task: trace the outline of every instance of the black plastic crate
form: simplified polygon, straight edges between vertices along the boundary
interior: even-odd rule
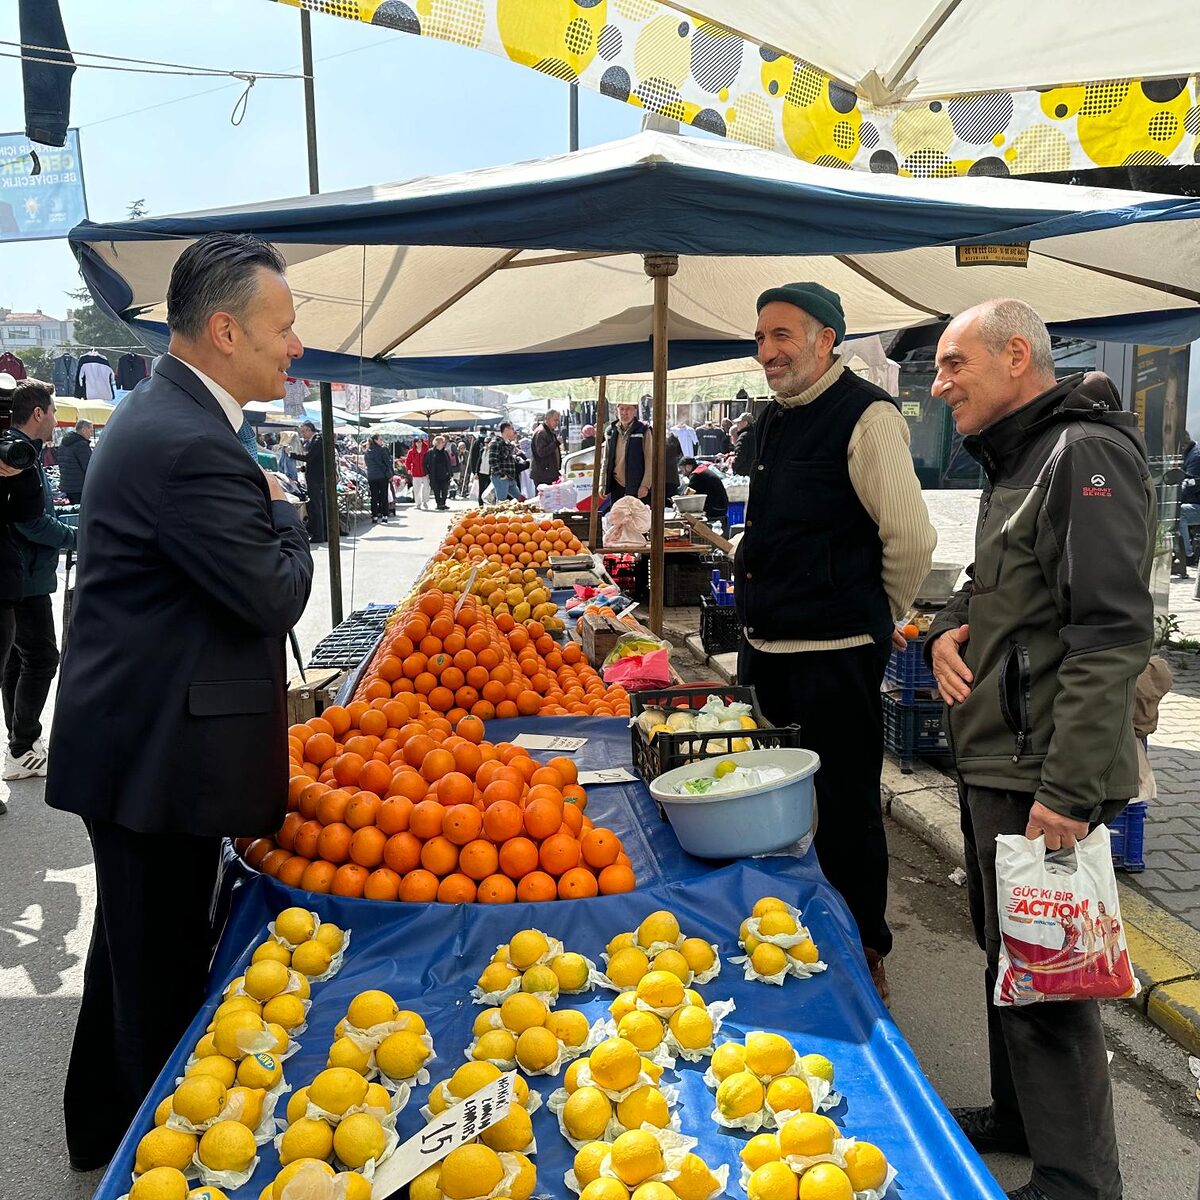
[[[915,701],[933,699],[937,693],[936,679],[926,663],[924,653],[927,635],[923,634],[916,638],[909,639],[905,650],[892,650],[885,672],[886,679],[898,686],[889,689],[893,695],[898,695],[904,704],[911,704]]]
[[[374,649],[393,609],[391,605],[372,605],[365,609],[354,612],[320,641],[313,650],[308,665],[312,667],[347,668],[355,666]]]
[[[741,628],[736,609],[729,605],[718,605],[710,595],[701,597],[700,636],[705,652],[710,655],[732,652],[738,649],[741,635]]]
[[[949,749],[943,722],[943,705],[941,700],[917,700],[910,704],[905,704],[897,693],[884,691],[881,697],[883,706],[885,746],[900,757],[902,773],[911,773],[913,760],[918,756],[944,753]]]
[[[701,557],[690,555],[665,555],[663,582],[663,607],[694,607],[698,605],[701,596],[711,595],[711,578],[714,567],[728,566],[727,560],[720,558]]]
[[[636,771],[648,782],[669,770],[688,763],[735,753],[732,742],[743,738],[749,741],[751,750],[800,746],[800,727],[795,725],[780,728],[770,727],[762,713],[753,687],[714,683],[710,684],[631,693],[631,742],[633,763]],[[652,740],[640,728],[636,720],[646,708],[657,708],[699,711],[713,694],[726,703],[739,702],[748,704],[759,728],[753,730],[659,733]]]

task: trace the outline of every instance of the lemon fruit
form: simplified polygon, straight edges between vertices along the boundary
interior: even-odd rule
[[[332,962],[332,955],[327,947],[315,940],[309,940],[298,946],[292,953],[292,968],[297,972],[309,978],[323,976],[329,969]]]
[[[155,1127],[162,1126],[170,1116],[173,1110],[173,1096],[167,1096],[160,1102],[156,1108],[154,1116],[154,1123]]]
[[[669,972],[651,970],[637,984],[637,997],[651,1008],[658,1009],[667,1009],[677,1007],[684,1002],[684,987],[679,977]]]
[[[416,1033],[405,1030],[389,1034],[375,1050],[376,1065],[383,1074],[394,1080],[407,1080],[417,1075],[430,1055],[430,1050]]]
[[[645,949],[659,943],[665,943],[671,946],[676,945],[680,939],[680,929],[678,921],[673,914],[665,910],[659,910],[652,913],[643,920],[636,931],[636,943]]]
[[[800,1066],[807,1075],[824,1080],[832,1084],[834,1077],[834,1067],[831,1061],[823,1055],[811,1053],[801,1057]]]
[[[745,1145],[739,1153],[741,1159],[752,1172],[765,1163],[779,1161],[781,1157],[781,1148],[777,1135],[772,1133],[760,1133],[752,1137]]]
[[[225,1105],[227,1090],[220,1080],[210,1076],[201,1075],[184,1079],[178,1086],[172,1098],[172,1109],[175,1114],[194,1125],[201,1125],[215,1118]]]
[[[531,1160],[521,1153],[514,1153],[518,1168],[518,1175],[509,1186],[508,1190],[509,1200],[529,1200],[536,1186],[537,1179],[535,1167]]]
[[[413,1010],[399,1009],[394,1019],[400,1029],[420,1035],[427,1033],[427,1028],[423,1018]]]
[[[753,955],[754,951],[760,947],[763,943],[756,937],[748,933],[741,938],[741,943],[747,954],[748,955]]]
[[[490,963],[483,971],[477,981],[477,986],[485,993],[499,993],[504,991],[516,980],[520,977],[520,973],[508,964],[504,963]]]
[[[618,1037],[608,1039],[595,1048],[589,1057],[589,1070],[596,1084],[611,1091],[620,1092],[635,1083],[641,1071],[642,1060],[637,1050],[630,1042]]]
[[[570,1064],[564,1076],[564,1090],[569,1094],[573,1093],[580,1086],[579,1075],[583,1068],[588,1065],[588,1060],[580,1058]]]
[[[549,964],[558,980],[560,991],[569,992],[579,992],[587,987],[589,976],[588,962],[579,953],[565,953],[555,957]]]
[[[279,1149],[280,1164],[284,1166],[301,1158],[326,1159],[333,1153],[333,1129],[324,1121],[302,1117],[288,1125],[282,1136]]]
[[[793,1076],[778,1076],[767,1085],[766,1099],[769,1106],[776,1113],[788,1111],[811,1114],[814,1106],[810,1089],[803,1079]]]
[[[365,1075],[369,1069],[370,1059],[370,1052],[363,1049],[347,1036],[341,1036],[334,1041],[329,1050],[327,1057],[327,1068],[344,1067]]]
[[[583,1013],[572,1009],[564,1009],[549,1015],[544,1027],[563,1045],[572,1048],[581,1046],[586,1040],[589,1030],[587,1019]]]
[[[714,1027],[712,1019],[703,1007],[688,1006],[680,1009],[671,1016],[668,1023],[674,1037],[681,1047],[690,1050],[701,1050],[711,1045],[714,1034]]]
[[[198,1059],[216,1054],[212,1033],[208,1032],[197,1042],[193,1052],[194,1057]]]
[[[569,1095],[562,1111],[563,1126],[574,1140],[589,1141],[601,1138],[612,1116],[612,1106],[607,1096],[597,1087],[583,1085]]]
[[[427,1169],[410,1182],[408,1192],[409,1200],[442,1200],[442,1194],[439,1186],[441,1165],[436,1165]]]
[[[639,947],[629,946],[620,949],[610,956],[606,973],[613,984],[622,989],[634,987],[650,968],[649,958]]]
[[[312,913],[296,905],[280,912],[275,919],[275,935],[294,946],[301,944],[313,938],[316,925]]]
[[[187,1193],[187,1200],[228,1200],[226,1194],[218,1188],[210,1185],[206,1185],[193,1189]]]
[[[670,1116],[666,1100],[659,1088],[649,1085],[645,1085],[636,1089],[616,1105],[618,1121],[627,1129],[638,1129],[644,1124],[649,1124],[663,1129],[669,1124]]]
[[[291,1181],[299,1177],[306,1186],[300,1190],[303,1195],[310,1187],[317,1188],[316,1183],[308,1184],[308,1178],[322,1176],[333,1178],[335,1173],[331,1165],[323,1161],[311,1159],[303,1159],[289,1164],[280,1171],[270,1186],[271,1200],[283,1200],[284,1190]]]
[[[370,989],[360,993],[351,1000],[346,1015],[350,1024],[359,1029],[369,1029],[376,1025],[393,1021],[398,1014],[398,1006],[390,995],[380,990]]]
[[[684,985],[691,981],[692,970],[683,954],[677,949],[667,949],[659,952],[651,962],[652,971],[666,971],[676,976]]]
[[[341,928],[331,922],[322,922],[313,939],[326,948],[332,955],[336,955],[343,947],[345,940],[345,935]]]
[[[629,1130],[616,1137],[610,1152],[610,1166],[616,1177],[628,1186],[637,1186],[653,1176],[662,1173],[665,1167],[661,1146],[651,1133],[643,1130]]]
[[[270,1090],[278,1084],[282,1077],[282,1062],[274,1055],[265,1052],[246,1056],[238,1066],[236,1080],[243,1087]]]
[[[715,954],[711,945],[700,938],[692,937],[684,940],[679,951],[693,973],[699,975],[709,971],[715,963]]]
[[[251,964],[246,972],[243,985],[246,993],[255,999],[264,1003],[285,991],[290,978],[289,968],[279,961],[269,960]]]
[[[657,1181],[651,1181],[638,1186],[632,1194],[631,1200],[677,1200],[677,1194],[670,1185]]]
[[[446,1087],[455,1097],[462,1099],[473,1094],[500,1077],[501,1071],[491,1063],[479,1062],[472,1062],[459,1067],[450,1078]]]
[[[688,1153],[679,1166],[679,1173],[671,1182],[670,1186],[678,1200],[704,1200],[718,1190],[719,1181],[706,1163],[694,1153]]]
[[[265,1004],[263,1010],[263,1019],[269,1024],[276,1024],[289,1033],[306,1022],[306,1014],[303,1001],[296,994],[282,994],[274,997]]]
[[[198,1060],[185,1069],[185,1077],[189,1078],[204,1075],[208,1075],[218,1079],[227,1087],[231,1087],[235,1082],[237,1070],[237,1065],[230,1059],[218,1054],[214,1054]]]
[[[857,1141],[845,1150],[845,1172],[855,1193],[882,1188],[888,1172],[888,1162],[882,1151],[876,1146],[867,1142]]]
[[[746,1186],[747,1194],[750,1200],[797,1200],[798,1190],[797,1179],[791,1168],[782,1161],[766,1162],[752,1172]]]
[[[266,1094],[266,1089],[238,1086],[228,1090],[224,1115],[226,1119],[236,1120],[251,1130],[256,1130],[261,1123]]]
[[[755,1076],[747,1071],[738,1071],[726,1077],[718,1086],[716,1095],[717,1109],[726,1120],[735,1120],[757,1112],[763,1107],[765,1096],[763,1086]]]
[[[213,1044],[217,1053],[235,1061],[241,1058],[262,1043],[263,1037],[267,1032],[265,1023],[257,1013],[246,1011],[228,1013],[216,1022],[213,1032]]]
[[[812,939],[807,939],[789,948],[788,953],[790,957],[806,965],[816,963],[819,959],[819,952]]]
[[[504,1000],[500,1006],[500,1015],[504,1026],[514,1033],[519,1035],[529,1028],[544,1026],[550,1011],[545,1003],[537,997],[523,992],[518,992]]]
[[[347,1068],[339,1067],[322,1070],[308,1087],[308,1098],[316,1106],[336,1116],[341,1116],[350,1108],[360,1105],[366,1097],[367,1081],[358,1073]]]
[[[623,1016],[617,1025],[617,1034],[631,1043],[638,1049],[645,1052],[653,1051],[662,1041],[664,1034],[664,1027],[662,1021],[652,1013],[636,1009]]]
[[[560,1053],[560,1045],[553,1033],[543,1027],[532,1027],[524,1031],[517,1040],[514,1053],[517,1062],[526,1070],[533,1072],[544,1071],[557,1061]]]
[[[652,1081],[657,1083],[660,1080],[663,1073],[663,1067],[656,1064],[644,1057],[642,1059],[642,1073],[648,1076]]]
[[[787,965],[787,955],[785,951],[772,943],[759,942],[750,954],[750,961],[753,968],[759,975],[770,977],[774,976],[785,970]]]
[[[344,1189],[340,1196],[340,1200],[371,1200],[372,1185],[364,1176],[356,1172],[345,1172],[340,1174],[336,1178]]]
[[[291,1041],[288,1031],[278,1024],[269,1022],[267,1026],[267,1031],[274,1041],[267,1051],[277,1057],[282,1058],[287,1051]]]
[[[181,1172],[188,1167],[197,1147],[196,1135],[164,1126],[149,1131],[139,1142],[135,1154],[134,1175],[140,1175],[160,1166],[173,1167]]]
[[[799,1200],[853,1200],[854,1190],[849,1178],[842,1169],[831,1163],[819,1163],[811,1167],[801,1176],[798,1192]]]
[[[378,1118],[365,1113],[356,1113],[344,1118],[333,1133],[333,1146],[338,1159],[352,1170],[360,1170],[370,1159],[378,1160],[386,1148],[388,1139],[387,1134]]]
[[[770,912],[788,912],[788,907],[784,901],[776,897],[766,896],[756,902],[752,910],[752,916],[760,919]]]
[[[737,769],[737,765],[733,760],[727,759],[718,763],[714,769],[713,778],[720,779],[731,773]]]
[[[473,1034],[477,1038],[489,1030],[501,1028],[503,1023],[500,1017],[500,1010],[496,1007],[488,1007],[475,1017],[472,1028]]]
[[[510,963],[520,971],[524,971],[548,954],[550,948],[548,940],[544,934],[534,928],[520,931],[510,939],[508,952]]]
[[[621,949],[634,946],[634,938],[635,936],[633,932],[624,932],[614,936],[608,943],[606,947],[606,951],[610,957]]]
[[[311,988],[307,976],[294,968],[290,970],[289,981],[289,991],[304,1000],[311,999]]]
[[[576,1152],[573,1163],[573,1170],[578,1184],[583,1187],[600,1177],[600,1167],[603,1160],[608,1154],[610,1149],[609,1144],[598,1141],[594,1141],[586,1144]]]
[[[637,997],[636,992],[631,990],[619,994],[609,1006],[609,1011],[614,1020],[618,1022],[628,1013],[637,1010]]]
[[[539,993],[550,994],[554,999],[558,996],[560,988],[558,978],[550,966],[542,964],[533,966],[525,970],[521,978],[521,990],[526,993]]]
[[[786,1038],[774,1033],[752,1032],[746,1037],[746,1069],[760,1076],[773,1076],[785,1073],[792,1065],[796,1057],[794,1048]]]
[[[198,1158],[205,1166],[214,1171],[241,1173],[249,1168],[257,1156],[257,1147],[253,1133],[239,1122],[224,1120],[210,1127],[201,1137],[197,1153]]]
[[[148,1171],[135,1180],[129,1194],[129,1200],[186,1200],[189,1186],[187,1180],[180,1170],[173,1167],[157,1167]]]
[[[294,1092],[288,1100],[286,1108],[286,1118],[289,1125],[305,1116],[307,1109],[309,1087],[303,1087]]]
[[[472,1057],[477,1060],[510,1063],[515,1059],[516,1038],[510,1031],[503,1030],[492,1030],[484,1034],[477,1040]]]
[[[765,938],[783,936],[794,936],[797,932],[797,924],[791,914],[785,911],[772,910],[763,915],[759,921],[759,936]]]
[[[533,1131],[530,1116],[524,1108],[514,1104],[510,1108],[507,1115],[484,1131],[480,1136],[485,1145],[498,1152],[514,1152],[524,1150],[533,1141]]]
[[[367,1106],[389,1112],[392,1108],[392,1096],[383,1085],[378,1083],[369,1083],[366,1095],[363,1102]]]
[[[476,1144],[459,1146],[447,1156],[441,1166],[439,1185],[440,1191],[447,1200],[468,1200],[472,1197],[491,1194],[504,1178],[504,1167],[496,1153],[488,1147]]]
[[[819,1115],[809,1112],[804,1112],[787,1120],[780,1129],[778,1135],[781,1154],[785,1157],[792,1155],[811,1157],[826,1155],[832,1152],[836,1130],[831,1121]]]
[[[740,1043],[731,1041],[722,1044],[714,1051],[710,1065],[713,1075],[719,1082],[735,1072],[745,1070],[745,1047]]]
[[[617,1180],[609,1177],[601,1177],[586,1185],[580,1195],[579,1200],[630,1200],[630,1194],[627,1188]]]
[[[288,948],[273,940],[269,940],[258,946],[252,955],[251,961],[252,965],[264,961],[276,961],[286,967],[290,967],[291,961],[291,952]]]

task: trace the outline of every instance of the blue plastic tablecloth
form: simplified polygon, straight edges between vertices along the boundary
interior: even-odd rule
[[[588,815],[619,833],[634,864],[640,886],[634,893],[569,903],[458,906],[390,904],[295,892],[239,866],[235,867],[231,912],[213,966],[210,995],[140,1110],[94,1199],[114,1200],[128,1190],[136,1142],[152,1126],[154,1108],[171,1090],[229,980],[242,972],[276,912],[301,902],[353,933],[341,973],[313,989],[313,1004],[299,1052],[285,1063],[285,1078],[294,1089],[306,1085],[324,1065],[334,1026],[359,990],[381,988],[424,1017],[435,1043],[436,1057],[428,1063],[435,1084],[463,1063],[477,1009],[469,990],[496,948],[520,928],[535,926],[598,962],[608,940],[663,906],[676,913],[685,932],[719,944],[724,966],[716,979],[701,989],[707,1000],[732,998],[737,1006],[722,1028],[721,1041],[757,1029],[783,1032],[803,1052],[821,1053],[833,1060],[843,1102],[832,1115],[849,1134],[879,1144],[899,1172],[887,1200],[970,1200],[1003,1195],[936,1095],[870,983],[850,915],[821,874],[814,854],[710,864],[684,854],[641,782],[591,790]],[[799,906],[830,969],[810,980],[788,980],[782,988],[748,981],[726,959],[739,953],[737,930],[757,899],[771,893]],[[730,1164],[730,1196],[741,1196],[738,1153],[748,1136],[723,1129],[710,1120],[715,1097],[701,1080],[706,1063],[680,1062],[664,1079],[680,1088],[682,1132],[700,1139],[697,1151],[712,1166]],[[543,719],[489,722],[489,736],[498,741],[523,731],[587,736],[587,745],[575,756],[582,769],[629,763],[629,730],[621,719]],[[563,1181],[574,1152],[558,1131],[556,1119],[544,1105],[534,1116],[539,1194],[573,1200]],[[277,1154],[268,1143],[252,1180],[235,1196],[253,1198],[278,1170]],[[594,1020],[604,1014],[613,994],[600,991],[561,1000]],[[427,1088],[417,1088],[398,1125],[402,1140],[420,1128]],[[561,1084],[561,1076],[529,1079],[546,1096]]]

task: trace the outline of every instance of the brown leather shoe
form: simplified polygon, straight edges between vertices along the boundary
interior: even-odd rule
[[[880,955],[878,951],[868,947],[864,947],[864,952],[873,983],[882,1002],[887,1006],[890,996],[890,989],[887,978],[884,963],[884,956]]]

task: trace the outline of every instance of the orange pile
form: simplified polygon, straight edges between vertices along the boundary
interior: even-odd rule
[[[465,713],[455,722],[431,708],[417,690],[388,694],[325,709],[321,716],[289,728],[291,768],[287,817],[275,837],[235,843],[249,864],[288,885],[310,891],[381,900],[501,903],[581,898],[633,890],[636,878],[618,837],[609,829],[595,827],[584,811],[588,800],[571,759],[555,758],[542,766],[514,744],[486,742],[483,721]]]
[[[551,555],[575,554],[583,550],[582,544],[559,519],[547,517],[527,510],[471,512],[464,516],[447,535],[440,549],[434,557],[434,561],[491,559],[507,565],[538,565],[546,563]]]
[[[629,696],[621,686],[607,687],[574,642],[559,646],[539,621],[518,622],[510,613],[493,614],[485,603],[466,595],[456,615],[456,596],[432,587],[418,595],[391,623],[354,699],[369,701],[409,695],[419,696],[418,712],[427,707],[455,724],[467,714],[484,720],[539,715],[629,716]]]

